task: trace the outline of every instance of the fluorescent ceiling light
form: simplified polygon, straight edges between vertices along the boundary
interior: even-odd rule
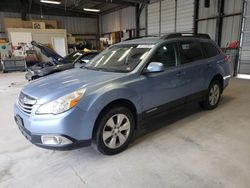
[[[84,11],[95,12],[100,12],[100,9],[95,9],[87,8],[83,8]]]
[[[61,4],[61,1],[51,0],[40,0],[41,3],[45,3],[54,4]]]

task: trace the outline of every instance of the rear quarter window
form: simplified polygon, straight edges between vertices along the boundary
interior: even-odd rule
[[[214,57],[220,54],[220,52],[217,47],[213,44],[208,42],[203,42],[201,43],[205,53],[206,57],[209,58]]]

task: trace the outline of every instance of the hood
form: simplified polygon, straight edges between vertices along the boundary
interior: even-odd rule
[[[74,91],[82,87],[88,87],[89,85],[93,86],[110,80],[122,77],[125,73],[104,72],[100,71],[90,70],[78,68],[75,69],[67,70],[59,73],[50,75],[33,81],[24,87],[22,91],[23,92],[37,99],[39,105],[65,95]]]
[[[28,70],[35,71],[35,72],[42,69],[46,68],[47,67],[51,67],[55,65],[51,62],[39,62],[37,63],[36,64],[32,66],[27,68]]]
[[[44,55],[52,59],[54,63],[58,64],[58,62],[63,63],[67,63],[67,61],[61,56],[53,50],[46,46],[42,44],[35,41],[32,41],[31,44],[36,47],[39,48]]]

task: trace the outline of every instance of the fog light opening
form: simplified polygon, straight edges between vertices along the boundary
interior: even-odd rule
[[[42,144],[47,145],[64,145],[71,144],[72,142],[72,141],[65,137],[61,136],[53,135],[54,136],[48,135],[42,135],[41,138]]]

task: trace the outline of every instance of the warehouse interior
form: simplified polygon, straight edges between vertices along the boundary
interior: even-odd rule
[[[0,130],[0,187],[130,187],[249,187],[250,181],[250,152],[249,148],[250,134],[249,124],[250,116],[249,110],[250,80],[250,0],[18,0],[12,1],[0,0],[0,119],[1,123]],[[166,36],[172,33],[181,33],[196,36],[200,33],[207,34],[219,46],[230,66],[230,80],[229,85],[223,92],[219,106],[213,110],[202,110],[198,104],[193,103],[161,117],[152,118],[147,120],[147,126],[135,134],[129,147],[124,151],[116,155],[104,155],[96,151],[95,147],[86,147],[65,151],[49,150],[32,145],[21,133],[14,119],[13,107],[17,102],[21,92],[24,87],[34,86],[37,80],[45,79],[53,75],[43,75],[36,73],[36,67],[40,70],[47,69],[55,59],[65,62],[74,61],[70,66],[64,67],[59,64],[53,65],[53,71],[48,74],[62,75],[70,69],[77,69],[84,64],[90,62],[112,46],[135,39],[147,37],[151,38]],[[48,93],[54,93],[48,89]],[[94,77],[90,80],[98,79]]]

